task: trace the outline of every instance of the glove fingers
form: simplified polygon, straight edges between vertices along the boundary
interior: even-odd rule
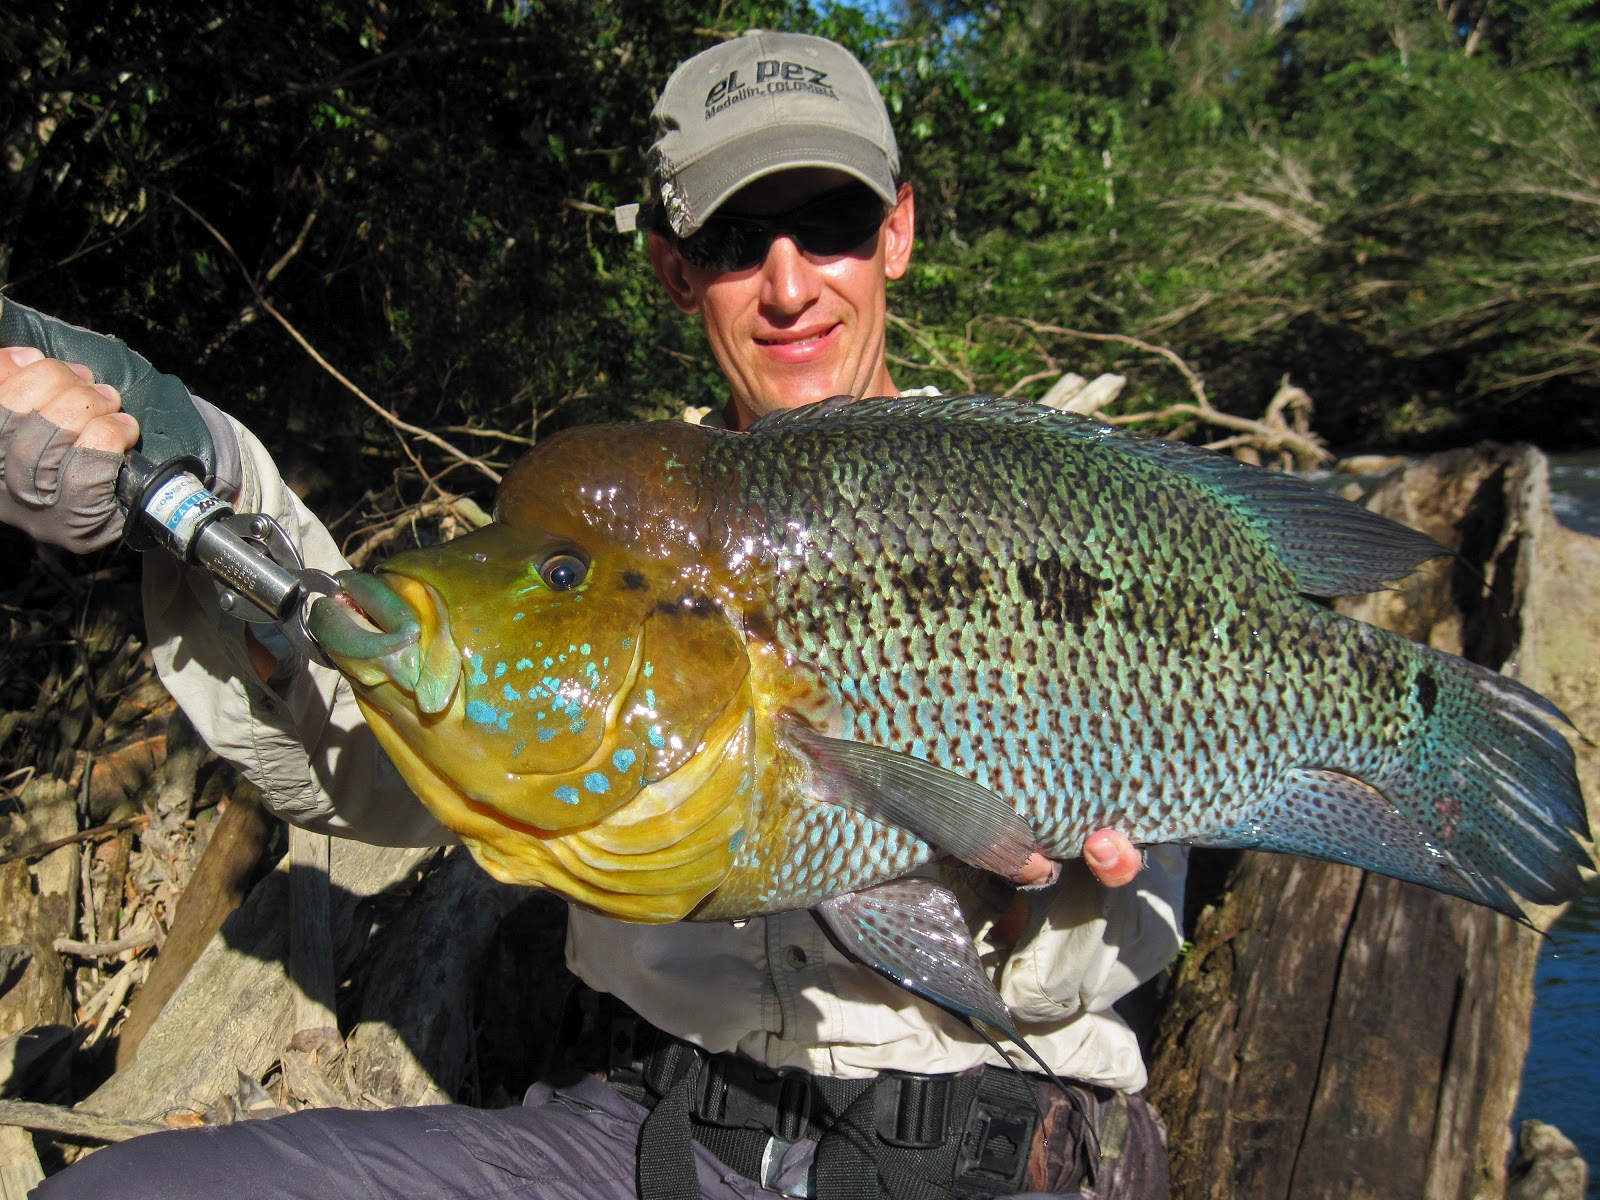
[[[47,507],[55,502],[62,464],[73,445],[76,436],[33,411],[24,415],[11,431],[3,465],[7,490],[18,502],[31,507]]]
[[[82,553],[112,543],[121,532],[122,520],[115,499],[115,483],[123,461],[122,454],[74,446],[74,435],[34,412],[22,415],[7,413],[0,423],[0,522],[15,526],[36,539]]]

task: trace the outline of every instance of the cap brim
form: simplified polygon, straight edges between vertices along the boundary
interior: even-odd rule
[[[664,214],[674,233],[683,238],[695,233],[716,209],[737,191],[758,179],[781,171],[809,167],[838,169],[862,181],[889,205],[896,201],[897,188],[887,155],[869,140],[850,131],[813,126],[797,129],[770,128],[757,130],[718,147],[715,153],[682,168],[663,191],[678,192],[677,197],[664,197]]]

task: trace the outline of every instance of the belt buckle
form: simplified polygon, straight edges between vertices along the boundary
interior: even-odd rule
[[[812,1090],[807,1074],[794,1068],[768,1068],[729,1055],[713,1055],[704,1061],[695,1089],[695,1115],[703,1121],[726,1128],[740,1128],[766,1131],[783,1141],[796,1142],[804,1138],[810,1125]]]
[[[945,1143],[950,1133],[950,1109],[953,1081],[949,1075],[932,1075],[886,1070],[879,1077],[875,1099],[876,1131],[880,1140],[895,1147],[917,1150],[932,1149]]]
[[[980,1096],[975,1101],[963,1135],[955,1173],[958,1194],[1010,1195],[1023,1191],[1033,1139],[1039,1122],[1036,1110],[1022,1114]]]

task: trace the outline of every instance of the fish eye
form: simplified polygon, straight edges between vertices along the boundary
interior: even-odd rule
[[[541,563],[537,569],[542,581],[553,591],[566,591],[574,589],[582,583],[588,571],[588,563],[582,558],[567,552],[561,552],[552,555]]]

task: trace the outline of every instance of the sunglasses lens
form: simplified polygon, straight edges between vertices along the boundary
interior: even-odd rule
[[[773,233],[766,223],[731,217],[712,216],[701,229],[689,237],[679,241],[679,247],[685,259],[701,268],[721,272],[730,272],[759,264],[764,258]]]
[[[821,257],[837,256],[854,250],[874,237],[883,219],[884,205],[874,192],[860,185],[851,185],[819,196],[790,212],[769,218],[715,215],[699,231],[677,243],[685,259],[700,268],[726,273],[759,265],[764,259],[773,237],[783,233],[793,238],[803,252]]]
[[[795,213],[788,223],[788,230],[805,251],[818,256],[830,256],[844,254],[861,246],[876,234],[884,216],[884,205],[876,195],[864,187],[852,186],[825,195]]]

